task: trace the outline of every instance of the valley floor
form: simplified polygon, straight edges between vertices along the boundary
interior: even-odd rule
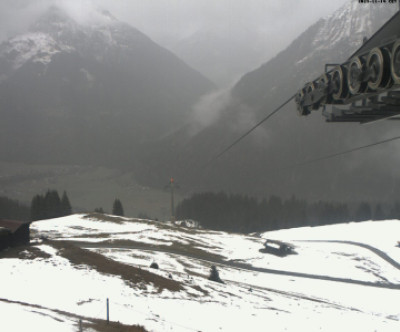
[[[79,319],[84,331],[141,331],[140,326],[149,331],[266,331],[339,331],[398,331],[400,327],[398,304],[400,299],[400,249],[397,245],[400,221],[365,222],[310,228],[302,228],[247,235],[234,234],[183,227],[145,220],[91,214],[39,221],[32,224],[33,239],[31,245],[18,252],[14,249],[3,252],[0,261],[3,281],[0,286],[0,307],[3,314],[2,325],[13,331],[37,330],[44,331],[79,331]],[[288,242],[295,246],[296,254],[282,257],[260,252],[266,239],[273,239]],[[211,265],[216,265],[223,283],[208,281]],[[109,302],[111,324],[105,324],[107,298]],[[151,263],[157,263],[158,269],[150,268]]]

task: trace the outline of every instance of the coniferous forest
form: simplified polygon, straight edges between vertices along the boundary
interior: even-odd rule
[[[287,200],[276,196],[271,196],[267,199],[258,199],[244,195],[206,192],[195,194],[179,203],[176,208],[176,218],[181,219],[193,219],[199,222],[203,228],[243,233],[256,232],[306,226],[317,226],[356,221],[394,219],[400,219],[400,201],[391,205],[373,204],[366,202],[354,204],[320,201],[311,203],[293,196]],[[72,209],[67,193],[64,191],[61,197],[56,190],[49,190],[43,195],[37,195],[33,197],[30,207],[8,197],[0,197],[0,219],[35,220],[55,218],[72,214]],[[113,214],[123,215],[123,210],[118,214],[120,201],[116,199],[113,206]]]
[[[33,221],[37,220],[55,218],[72,214],[71,205],[67,193],[64,191],[61,198],[56,190],[49,190],[43,195],[39,194],[33,197],[30,206],[23,204],[16,200],[5,197],[0,197],[0,219],[7,219],[27,221]]]
[[[316,226],[355,221],[372,220],[395,219],[400,218],[400,204],[396,203],[385,212],[380,204],[374,205],[364,202],[350,206],[346,203],[328,202],[322,201],[311,203],[293,196],[284,200],[276,196],[272,196],[267,199],[259,200],[255,198],[242,195],[229,195],[223,192],[217,193],[206,193],[195,194],[179,203],[176,209],[177,219],[193,219],[199,222],[203,228],[245,233],[308,226]]]
[[[45,195],[37,195],[32,199],[31,208],[31,219],[32,221],[44,219],[48,219],[60,217],[70,215],[72,212],[72,210],[69,199],[65,190],[61,198],[56,190],[48,190]]]
[[[23,204],[16,200],[11,199],[6,197],[0,197],[0,219],[7,219],[27,221],[30,219],[30,208],[26,205]]]

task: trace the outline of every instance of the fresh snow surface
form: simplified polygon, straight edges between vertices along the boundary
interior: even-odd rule
[[[77,331],[78,317],[106,319],[106,299],[110,298],[110,319],[129,325],[138,324],[143,326],[149,331],[362,331],[400,331],[400,312],[398,305],[400,298],[400,271],[374,251],[358,244],[369,245],[399,262],[400,220],[354,223],[310,228],[310,227],[276,231],[253,235],[243,235],[182,227],[144,220],[106,216],[98,219],[94,216],[76,215],[62,218],[35,222],[31,226],[33,238],[32,245],[47,254],[49,258],[4,258],[0,260],[2,279],[0,286],[0,311],[6,314],[2,326],[8,331],[25,331],[24,327],[33,331]],[[161,291],[152,283],[138,285],[114,275],[99,272],[93,267],[85,265],[73,265],[68,259],[61,257],[57,249],[41,238],[70,241],[113,260],[177,281],[182,285],[182,291],[174,292],[165,289]],[[297,253],[283,258],[260,252],[266,239],[281,240],[293,244]],[[207,280],[211,265],[216,265],[224,285]],[[157,270],[148,267],[155,261],[161,267]],[[274,269],[279,273],[269,273],[257,269]],[[231,262],[243,264],[235,267]],[[328,241],[350,241],[355,243]],[[304,274],[299,276],[291,272]]]
[[[372,6],[367,3],[362,4],[357,1],[348,1],[346,4],[330,15],[322,19],[316,24],[320,24],[318,31],[313,39],[310,51],[305,57],[295,63],[299,65],[313,58],[317,54],[326,50],[334,50],[338,48],[343,48],[344,44],[351,45],[353,52],[362,45],[362,41],[364,37],[370,38],[376,30],[385,23],[385,21],[395,14],[398,9],[398,5],[394,3],[381,3],[378,1]],[[373,25],[377,12],[383,14],[381,23],[377,26]]]
[[[2,326],[7,328],[5,329],[9,331],[48,331],[67,332],[76,330],[76,323],[71,319],[69,320],[62,316],[48,310],[37,308],[24,307],[19,304],[0,302],[0,308],[2,320]]]
[[[30,32],[16,37],[4,44],[5,46],[1,53],[0,51],[0,56],[9,55],[14,55],[13,69],[17,69],[23,66],[27,62],[31,60],[34,62],[39,62],[45,65],[51,62],[52,56],[62,51],[71,51],[70,47],[56,42],[49,34],[38,32]]]

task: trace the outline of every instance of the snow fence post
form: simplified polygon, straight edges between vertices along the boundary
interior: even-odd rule
[[[108,297],[106,302],[107,312],[107,324],[109,324],[109,299]]]

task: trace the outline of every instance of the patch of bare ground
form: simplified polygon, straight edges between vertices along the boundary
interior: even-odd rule
[[[89,266],[102,273],[119,276],[125,281],[133,283],[143,287],[146,284],[152,284],[161,292],[165,289],[173,292],[177,292],[183,290],[182,285],[178,282],[158,275],[145,270],[109,259],[100,254],[83,249],[67,241],[48,241],[49,244],[58,250],[61,256],[69,260],[72,264],[79,265],[83,264]]]
[[[110,245],[121,248],[126,248],[150,250],[155,249],[153,250],[157,251],[167,252],[175,254],[181,254],[198,259],[201,259],[213,261],[219,261],[223,262],[225,259],[223,256],[202,250],[202,249],[195,247],[196,243],[183,244],[175,242],[171,245],[155,245],[147,244],[130,240],[113,240],[111,243],[103,242],[104,245],[110,244]],[[97,245],[101,246],[101,242],[96,244]]]
[[[122,324],[118,322],[111,322],[107,323],[107,322],[102,320],[94,321],[93,319],[93,322],[84,323],[82,324],[84,328],[90,328],[95,330],[98,332],[144,332],[148,331],[143,328],[145,327],[139,326],[130,326]]]
[[[137,325],[125,325],[118,322],[108,322],[104,320],[83,317],[75,314],[60,310],[56,309],[47,308],[42,306],[19,301],[14,301],[6,299],[0,298],[0,301],[6,303],[17,304],[22,306],[31,308],[48,310],[48,311],[71,318],[76,319],[76,321],[83,320],[82,326],[86,328],[91,328],[99,332],[148,332],[144,327]],[[35,312],[44,316],[50,316],[53,320],[55,318],[42,312],[37,311]]]
[[[145,223],[151,225],[155,225],[161,229],[174,230],[179,229],[180,232],[189,234],[193,235],[200,231],[206,232],[206,231],[193,228],[189,228],[184,226],[170,225],[162,222],[150,220],[135,218],[123,218],[116,216],[98,213],[89,213],[82,218],[87,219],[93,219],[101,221],[105,221],[114,222],[120,224],[127,222],[132,222]]]
[[[200,230],[197,228],[190,228],[183,226],[175,225],[171,225],[161,222],[156,225],[161,229],[170,230],[178,230],[183,233],[189,234],[190,235],[197,234]]]
[[[84,216],[83,218],[86,219],[95,219],[100,221],[104,221],[113,222],[119,224],[121,224],[125,222],[126,220],[123,218],[117,216],[113,216],[100,213],[91,213],[89,214]]]
[[[143,219],[135,218],[129,218],[116,216],[98,213],[91,213],[86,215],[82,218],[87,219],[96,219],[94,220],[113,222],[118,224],[122,224],[128,222],[134,222],[145,223],[150,224],[151,222],[147,220]]]
[[[44,252],[35,246],[31,244],[27,244],[29,245],[23,245],[9,248],[0,252],[0,259],[5,258],[10,258],[23,259],[32,260],[37,258],[41,258],[46,259],[52,257],[48,253]]]
[[[108,239],[110,238],[110,233],[97,233],[93,234],[90,234],[74,235],[73,238],[80,239],[80,238],[85,239],[85,238],[96,239],[96,238],[103,239]],[[117,235],[127,235],[136,234],[136,232],[116,232],[112,234],[111,235],[119,234]],[[66,238],[68,237],[63,237]]]
[[[193,289],[199,292],[203,293],[204,296],[208,296],[211,294],[206,290],[205,290],[199,286],[192,286]]]

